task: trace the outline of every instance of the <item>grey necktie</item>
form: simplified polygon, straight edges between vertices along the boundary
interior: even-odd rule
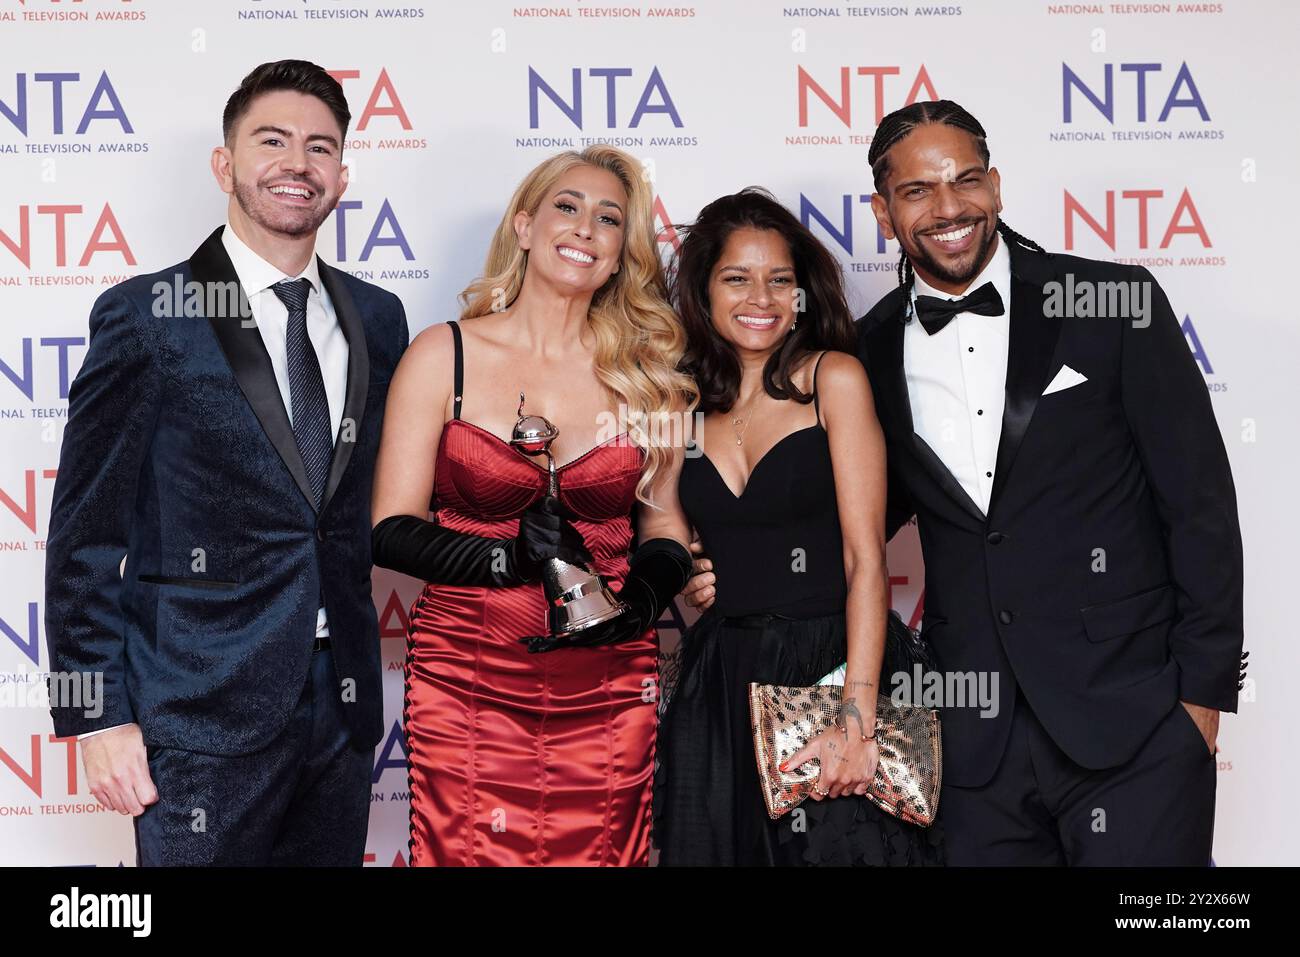
[[[305,279],[278,282],[271,288],[288,310],[286,346],[292,425],[296,441],[318,509],[321,503],[332,457],[333,445],[328,404],[321,368],[307,331],[306,306],[311,283]]]

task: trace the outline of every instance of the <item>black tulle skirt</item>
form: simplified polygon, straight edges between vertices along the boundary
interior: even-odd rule
[[[918,866],[943,864],[941,823],[924,829],[888,816],[864,798],[852,796],[801,803],[802,815],[791,813],[773,821],[767,816],[758,775],[748,707],[748,683],[809,686],[845,661],[846,643],[844,615],[795,620],[771,615],[725,618],[707,613],[684,635],[677,681],[667,693],[658,737],[654,800],[654,836],[662,865],[816,866]]]

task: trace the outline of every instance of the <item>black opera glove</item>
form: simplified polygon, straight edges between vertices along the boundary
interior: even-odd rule
[[[657,622],[662,611],[683,588],[690,576],[692,564],[689,551],[677,541],[666,538],[657,538],[646,541],[638,547],[632,556],[628,573],[618,597],[628,605],[628,611],[618,617],[583,630],[566,638],[537,636],[521,639],[531,653],[540,653],[564,647],[590,647],[614,644],[637,639]]]
[[[373,563],[431,583],[497,587],[512,587],[540,580],[542,564],[552,556],[574,563],[592,561],[580,534],[570,523],[571,513],[552,496],[540,498],[521,516],[518,535],[513,539],[500,539],[459,532],[411,515],[390,516],[376,525],[372,533]]]
[[[570,523],[579,517],[554,496],[546,495],[530,505],[521,518],[519,532],[514,542],[512,560],[520,575],[528,582],[541,581],[544,563],[553,558],[558,558],[570,564],[590,567],[594,560],[578,530]]]

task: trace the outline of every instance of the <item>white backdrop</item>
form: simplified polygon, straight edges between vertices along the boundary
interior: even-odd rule
[[[1050,249],[1148,264],[1169,294],[1204,373],[1234,469],[1246,552],[1246,626],[1252,678],[1237,714],[1221,726],[1215,860],[1222,865],[1300,861],[1300,832],[1286,808],[1297,789],[1284,680],[1300,671],[1286,611],[1298,532],[1292,496],[1298,386],[1289,372],[1300,339],[1285,298],[1294,266],[1294,161],[1299,152],[1292,57],[1300,20],[1291,2],[1115,4],[980,0],[947,6],[711,0],[684,7],[555,0],[538,7],[483,0],[425,4],[338,0],[0,0],[0,546],[0,863],[116,865],[135,861],[130,820],[98,810],[83,784],[73,742],[54,738],[48,714],[28,698],[49,663],[45,652],[42,553],[69,383],[85,354],[89,306],[106,285],[183,260],[224,217],[225,201],[207,167],[226,98],[256,63],[288,57],[309,58],[341,76],[354,116],[344,156],[354,169],[344,206],[321,227],[318,250],[325,259],[396,292],[404,300],[413,332],[456,315],[455,296],[480,269],[488,238],[515,183],[540,159],[559,150],[611,138],[648,164],[665,223],[689,221],[706,201],[753,183],[766,186],[806,220],[842,259],[861,312],[895,282],[896,244],[880,242],[869,209],[868,145],[879,116],[914,99],[955,98],[982,120],[1002,179],[1006,221]],[[406,614],[417,584],[380,573],[373,592],[381,617],[389,734],[376,752],[368,863],[405,865],[407,805],[400,716]],[[922,573],[913,531],[890,546],[894,606],[917,621]]]

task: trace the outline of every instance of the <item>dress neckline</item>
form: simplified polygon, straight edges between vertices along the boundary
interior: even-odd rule
[[[819,422],[814,424],[792,431],[776,441],[760,458],[751,469],[746,479],[744,487],[739,495],[733,491],[714,462],[701,450],[700,458],[706,461],[723,487],[736,502],[741,501],[753,483],[755,476],[761,467],[776,450],[790,439],[814,429],[825,431]]]
[[[449,427],[455,423],[469,428],[493,440],[500,445],[518,455],[520,459],[544,473],[548,473],[548,469],[533,458],[521,452],[509,442],[492,432],[467,420],[457,418],[447,419],[442,430],[444,435]],[[556,467],[557,472],[562,471],[579,462],[613,442],[629,434],[627,429],[587,450],[576,457]]]

